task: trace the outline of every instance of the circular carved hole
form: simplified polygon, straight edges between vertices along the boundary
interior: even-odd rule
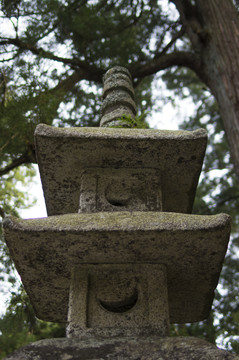
[[[129,187],[125,185],[124,181],[115,181],[110,184],[107,187],[105,191],[105,197],[109,204],[110,204],[116,207],[127,207],[131,194],[130,188]]]
[[[110,204],[117,207],[123,207],[127,206],[127,202],[119,201],[115,200],[107,199]]]
[[[138,293],[136,288],[134,292],[130,297],[129,297],[125,299],[117,301],[107,301],[99,300],[100,305],[106,310],[110,312],[117,313],[122,313],[126,312],[130,310],[134,307],[137,302],[138,298]]]

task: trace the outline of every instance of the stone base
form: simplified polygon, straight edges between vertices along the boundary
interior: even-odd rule
[[[52,339],[42,340],[28,345],[18,350],[6,358],[6,360],[50,360],[54,359],[61,360],[88,360],[105,359],[110,360],[127,359],[136,360],[141,359],[146,360],[239,360],[239,356],[234,355],[226,351],[219,349],[213,345],[201,339],[191,337],[141,338],[136,337],[131,339],[123,338],[116,338],[107,340],[97,339],[80,340],[63,338],[61,339]]]

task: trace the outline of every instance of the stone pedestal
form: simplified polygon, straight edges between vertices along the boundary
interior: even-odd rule
[[[104,339],[99,338],[82,339],[80,340],[75,338],[69,339],[48,339],[39,341],[28,345],[6,358],[8,360],[50,360],[54,359],[61,360],[94,360],[99,360],[103,359],[112,360],[126,359],[135,360],[223,360],[239,360],[239,356],[234,355],[219,349],[215,346],[201,339],[190,337],[170,337],[156,338],[152,336],[147,338],[137,337],[127,337]]]

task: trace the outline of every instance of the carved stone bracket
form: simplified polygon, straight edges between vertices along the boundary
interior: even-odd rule
[[[146,168],[142,169],[118,168],[120,169],[104,168],[89,168],[82,171],[80,194],[79,213],[84,212],[93,213],[91,212],[106,211],[162,211],[162,200],[160,178],[159,170]]]
[[[87,264],[76,266],[73,270],[73,274],[71,278],[68,318],[68,337],[83,337],[93,335],[104,337],[109,337],[123,335],[142,335],[147,336],[153,333],[159,336],[164,336],[168,335],[169,329],[169,317],[167,287],[166,268],[164,265],[154,264],[98,264],[97,265]]]

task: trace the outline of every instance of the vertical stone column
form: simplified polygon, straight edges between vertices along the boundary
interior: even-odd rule
[[[125,264],[123,258],[121,264],[108,264],[102,259],[102,264],[84,264],[74,267],[72,274],[69,301],[68,324],[67,337],[83,337],[91,334],[104,337],[141,335],[147,336],[153,334],[160,336],[168,336],[169,328],[169,317],[166,272],[165,266],[158,264],[133,263]],[[84,213],[124,211],[162,211],[161,181],[158,169],[146,168],[105,168],[92,167],[83,169],[81,176],[81,185],[79,207],[79,213]],[[136,108],[131,76],[127,69],[117,66],[108,71],[103,78],[104,83],[101,127],[132,127],[130,120],[135,118]]]
[[[123,119],[124,116],[134,119],[136,114],[136,108],[134,90],[133,88],[131,76],[128,70],[124,67],[116,66],[106,72],[103,79],[104,86],[103,89],[103,102],[101,110],[102,116],[100,125],[104,127],[132,127],[129,122]]]

